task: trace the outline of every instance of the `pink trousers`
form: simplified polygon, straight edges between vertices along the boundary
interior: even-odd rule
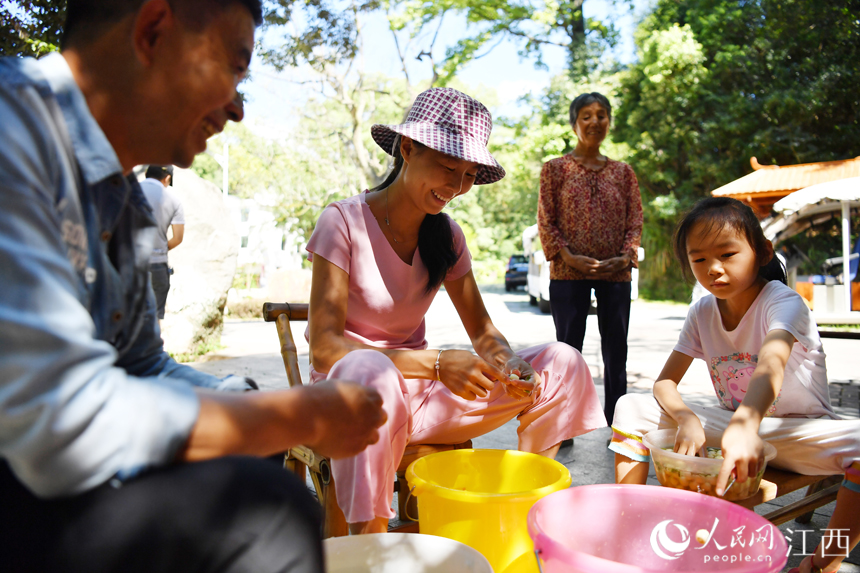
[[[386,355],[373,350],[352,351],[336,363],[327,376],[311,370],[312,382],[327,378],[347,379],[377,389],[382,396],[388,421],[380,430],[380,440],[357,456],[332,462],[337,499],[348,523],[366,522],[376,517],[393,518],[392,501],[396,471],[407,444],[451,444],[463,442],[498,428],[516,416],[519,420],[518,439],[520,450],[534,452],[546,450],[565,439],[574,437],[607,425],[588,367],[579,352],[564,343],[550,343],[529,348],[517,354],[539,374],[543,382],[539,396],[519,401],[507,395],[502,384],[497,384],[487,397],[469,401],[456,396],[441,381],[405,378]]]

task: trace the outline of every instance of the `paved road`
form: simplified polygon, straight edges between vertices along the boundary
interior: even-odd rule
[[[230,373],[250,376],[267,389],[287,387],[274,324],[257,321],[228,321],[222,337],[224,348],[204,362],[193,364],[195,368],[218,375]],[[637,301],[632,306],[629,340],[628,379],[630,392],[648,392],[676,341],[686,313],[686,305]],[[530,305],[524,292],[505,293],[503,287],[482,287],[485,302],[491,317],[515,350],[556,340],[552,318]],[[844,417],[858,418],[858,391],[860,384],[856,357],[860,349],[860,341],[829,339],[825,341],[832,398],[838,413]],[[574,447],[562,448],[557,459],[571,470],[574,485],[613,482],[613,453],[606,449],[610,430],[604,429],[576,438]],[[469,348],[468,338],[447,295],[442,291],[432,305],[427,317],[427,337],[431,346],[439,348]],[[827,523],[834,503],[816,511],[813,521],[805,527],[791,521],[780,528],[793,542],[789,566],[796,566],[801,558],[796,555],[803,550],[800,529],[808,529],[807,544],[814,547]],[[687,400],[699,403],[716,403],[706,367],[701,361],[695,361],[679,387]],[[583,352],[602,399],[602,366],[596,317],[590,315]],[[516,448],[516,422],[512,422],[473,441],[477,448]],[[305,380],[307,380],[307,347],[302,336],[304,322],[294,325]],[[840,571],[859,572],[860,550],[855,550]],[[761,514],[777,508],[772,503],[757,508]],[[799,496],[782,498],[779,505],[795,501]],[[652,471],[649,483],[657,484]]]
[[[257,321],[227,321],[222,339],[223,349],[207,357],[208,361],[195,364],[198,369],[217,374],[230,373],[251,375],[265,388],[278,388],[286,386],[274,325]],[[628,381],[632,390],[649,390],[676,341],[686,313],[686,305],[648,302],[639,300],[633,303],[629,336]],[[494,322],[507,338],[515,350],[555,340],[554,326],[551,316],[528,304],[528,298],[523,291],[507,293],[500,287],[482,287],[485,303]],[[445,348],[469,348],[469,340],[446,293],[442,290],[433,303],[427,317],[427,337],[431,346]],[[855,359],[860,343],[852,340],[829,339],[824,342],[828,357],[828,370],[830,382],[847,383],[860,378]],[[596,316],[589,316],[583,354],[597,382],[602,384],[602,364]],[[712,397],[713,392],[704,362],[696,360],[680,386],[682,393]],[[305,323],[298,323],[293,327],[306,378],[307,348],[303,335]],[[848,409],[844,413],[857,418],[858,412]]]

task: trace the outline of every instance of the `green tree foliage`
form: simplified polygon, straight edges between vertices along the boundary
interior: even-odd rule
[[[277,28],[281,33],[281,43],[264,51],[265,59],[277,66],[297,66],[307,63],[317,70],[351,61],[358,55],[361,49],[362,22],[373,12],[385,12],[405,72],[405,58],[412,57],[427,62],[433,71],[430,85],[447,86],[465,65],[488,54],[502,40],[511,40],[520,46],[520,57],[534,60],[536,66],[544,68],[543,51],[548,45],[565,49],[571,73],[581,77],[600,66],[605,48],[615,46],[618,40],[618,31],[613,21],[585,17],[583,11],[584,0],[545,0],[541,2],[518,2],[514,0],[447,0],[432,2],[421,0],[370,0],[339,3],[322,0],[275,0],[268,3],[265,18],[267,28]],[[435,48],[440,29],[455,18],[465,19],[469,33],[453,45],[445,47],[445,56],[437,61]],[[616,8],[631,5],[630,0],[612,0]]]
[[[66,2],[62,0],[4,0],[0,5],[0,56],[31,56],[38,57],[57,50],[64,20]]]
[[[388,156],[371,140],[369,124],[356,135],[354,109],[336,97],[321,94],[310,99],[300,112],[297,128],[277,140],[256,135],[246,124],[230,124],[220,137],[229,140],[229,194],[252,199],[270,207],[279,223],[287,225],[309,237],[323,208],[331,202],[348,197],[368,188],[368,175],[357,156],[357,149],[366,155],[365,164],[370,165],[375,178],[381,178],[388,170]],[[375,76],[364,77],[365,86],[375,86],[375,90],[367,90],[362,122],[395,123],[402,117],[401,99],[405,88],[403,82]],[[198,155],[192,167],[200,176],[221,187],[222,171],[216,160],[209,153]],[[214,138],[209,145],[212,153],[220,153],[223,142]]]
[[[336,65],[354,59],[360,49],[361,17],[380,8],[380,2],[376,0],[365,2],[352,2],[346,5],[319,0],[306,0],[299,2],[292,0],[275,0],[265,3],[264,21],[266,29],[277,28],[282,34],[282,44],[275,49],[266,49],[264,56],[277,67],[296,66],[307,63],[318,70],[327,65]]]
[[[620,103],[616,126],[617,136],[631,147],[630,161],[639,178],[643,194],[646,226],[643,239],[648,257],[640,275],[641,287],[645,296],[683,298],[688,290],[677,289],[681,279],[669,252],[670,232],[681,211],[719,187],[750,172],[750,158],[755,155],[761,163],[791,164],[853,158],[860,149],[860,92],[856,89],[860,82],[860,1],[840,2],[801,0],[661,0],[635,33],[639,59],[627,72],[618,91]]]

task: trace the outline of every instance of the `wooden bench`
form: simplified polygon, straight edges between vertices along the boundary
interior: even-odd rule
[[[807,523],[811,520],[814,510],[835,500],[843,478],[841,475],[827,476],[808,476],[780,470],[773,468],[767,468],[762,479],[759,491],[752,497],[734,503],[752,509],[757,505],[771,501],[807,486],[806,496],[801,499],[771,512],[763,516],[777,526],[793,519],[803,524]]]

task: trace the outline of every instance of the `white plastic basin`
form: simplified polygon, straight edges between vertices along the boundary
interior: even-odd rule
[[[383,533],[325,539],[323,544],[326,560],[326,573],[493,573],[491,566],[485,557],[476,550],[464,544],[450,539],[429,535],[402,533]]]

